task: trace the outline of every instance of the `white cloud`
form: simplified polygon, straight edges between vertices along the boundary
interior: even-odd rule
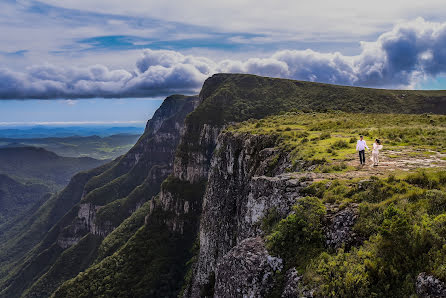
[[[192,55],[185,55],[176,51],[158,50],[145,50],[136,62],[136,70],[121,69],[111,69],[102,65],[94,65],[83,67],[44,65],[28,67],[20,72],[7,69],[0,69],[0,98],[78,98],[101,97],[149,97],[180,93],[197,93],[205,79],[215,73],[223,72],[251,73],[260,75],[350,85],[381,87],[409,88],[425,77],[432,77],[446,73],[446,23],[428,22],[420,18],[413,21],[396,25],[393,29],[380,35],[375,42],[362,42],[362,52],[355,56],[347,56],[337,52],[331,53],[323,53],[311,50],[287,50],[279,51],[267,57],[254,57],[242,60],[230,59],[219,61]]]
[[[444,1],[436,0],[419,1],[415,0],[397,0],[393,1],[381,0],[370,1],[360,0],[347,0],[329,1],[325,0],[301,1],[280,0],[272,1],[245,0],[209,1],[196,0],[182,1],[129,0],[125,1],[115,0],[40,0],[46,3],[57,6],[100,13],[106,13],[142,17],[158,18],[164,20],[202,26],[222,31],[227,31],[265,33],[289,33],[306,38],[316,39],[325,35],[353,38],[373,34],[396,21],[417,16],[434,17],[443,17],[446,12]]]

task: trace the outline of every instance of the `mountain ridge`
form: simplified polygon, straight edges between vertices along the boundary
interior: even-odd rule
[[[92,265],[78,269],[85,271],[77,275],[72,272],[69,280],[55,279],[57,270],[48,269],[53,280],[44,282],[40,274],[34,276],[35,285],[28,281],[26,286],[21,288],[28,296],[53,293],[52,297],[74,297],[84,295],[134,295],[142,297],[177,296],[184,285],[184,297],[193,297],[211,295],[216,284],[224,284],[224,279],[215,280],[216,258],[204,272],[197,263],[200,257],[213,258],[210,254],[198,253],[208,247],[210,238],[203,235],[203,226],[214,226],[210,221],[200,222],[200,218],[212,200],[211,190],[222,195],[228,190],[220,185],[227,179],[236,183],[242,190],[249,186],[250,175],[240,180],[237,175],[252,167],[246,160],[254,159],[253,152],[258,152],[258,175],[280,175],[289,161],[275,149],[276,140],[269,137],[246,137],[242,140],[235,140],[221,134],[228,125],[253,118],[259,119],[288,112],[319,112],[335,110],[372,113],[384,109],[383,113],[445,113],[446,92],[403,91],[366,89],[235,74],[218,74],[206,80],[198,97],[194,97],[192,105],[175,120],[169,117],[160,123],[155,119],[147,124],[146,131],[153,129],[153,138],[169,139],[173,127],[179,139],[169,149],[172,155],[165,172],[154,170],[151,181],[160,183],[158,189],[145,186],[144,174],[136,169],[131,171],[141,158],[148,158],[148,152],[134,149],[100,173],[88,179],[83,187],[79,205],[72,212],[72,216],[64,237],[57,240],[72,251],[86,234],[104,236],[103,246],[95,244],[92,248],[104,252]],[[167,99],[158,116],[166,118],[170,111],[181,109],[177,103],[184,97],[178,95]],[[269,183],[265,190],[274,190],[280,178],[256,180],[258,184]],[[218,168],[218,159],[225,160],[226,169],[220,169],[219,179],[208,180]],[[220,245],[226,248],[219,253],[225,254],[243,239],[236,239]],[[87,233],[76,235],[70,227],[76,227],[80,222]],[[236,216],[227,204],[221,206],[228,217]],[[54,293],[55,288],[43,289],[44,284],[61,285]],[[60,268],[59,262],[54,260],[47,265],[52,268]],[[4,287],[2,294],[11,293],[11,283],[7,283],[9,289]],[[234,153],[226,157],[224,148]],[[143,214],[134,210],[147,212],[142,223]],[[134,202],[125,208],[121,208],[127,202]],[[167,131],[159,131],[164,123]],[[143,137],[134,148],[142,145]],[[292,187],[303,188],[296,182]],[[253,216],[252,224],[260,215]],[[217,287],[219,292],[225,289]],[[141,205],[133,204],[139,201]]]

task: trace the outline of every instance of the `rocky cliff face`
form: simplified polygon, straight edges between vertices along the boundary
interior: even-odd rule
[[[275,272],[283,268],[281,259],[269,255],[260,236],[255,238],[247,238],[231,249],[221,260],[217,265],[215,273],[215,288],[213,294],[215,298],[220,297],[265,297],[274,284],[273,277]]]
[[[228,257],[228,252],[246,239],[262,235],[261,224],[264,217],[268,212],[273,210],[281,217],[286,217],[293,205],[300,196],[300,190],[307,185],[307,182],[294,179],[287,175],[277,175],[273,177],[268,177],[273,173],[278,173],[290,166],[287,160],[287,156],[274,148],[275,141],[273,137],[258,136],[246,134],[234,134],[228,131],[219,136],[212,163],[207,188],[204,197],[202,216],[200,224],[200,249],[192,283],[185,297],[196,297],[212,282],[212,277],[218,277],[216,272],[219,262]],[[220,276],[225,274],[220,268]]]
[[[173,165],[176,148],[184,132],[184,121],[187,115],[194,110],[198,103],[198,96],[188,96],[176,95],[167,98],[148,122],[144,133],[135,145],[128,153],[112,162],[82,185],[82,189],[76,189],[78,204],[71,209],[67,214],[51,231],[47,247],[53,247],[56,252],[50,257],[48,266],[37,265],[38,257],[30,258],[29,266],[39,266],[46,269],[32,272],[28,271],[28,276],[33,275],[29,282],[38,280],[48,269],[52,270],[50,280],[41,279],[28,289],[28,296],[45,296],[42,289],[46,291],[55,290],[63,281],[76,275],[76,270],[83,270],[95,259],[95,253],[103,238],[113,231],[120,223],[134,212],[145,202],[149,200],[159,192],[162,181],[166,179],[173,169]],[[63,266],[64,259],[70,254],[80,259],[70,259],[75,264],[82,264],[82,267],[72,266]],[[87,244],[91,253],[88,260],[81,258]],[[20,288],[25,289],[32,284],[21,283]],[[67,249],[71,249],[69,254],[64,254]],[[82,239],[94,239],[94,241],[87,241]],[[44,282],[52,285],[41,284]]]
[[[192,278],[183,297],[213,296],[218,297],[264,297],[273,285],[272,277],[280,266],[281,260],[269,256],[261,239],[264,234],[261,228],[263,219],[272,211],[279,218],[285,218],[291,211],[294,204],[303,196],[302,190],[312,183],[312,179],[304,174],[286,173],[290,166],[287,154],[275,148],[275,137],[248,134],[235,134],[231,132],[223,132],[218,138],[211,164],[206,191],[204,195],[199,232],[200,247]],[[342,209],[335,205],[327,207],[328,212],[325,220],[326,246],[334,249],[353,244],[355,239],[352,229],[357,217],[357,206],[353,205]],[[302,279],[295,270],[288,275],[283,297],[296,297],[297,293],[310,297],[313,293],[303,285]]]
[[[198,97],[187,97],[178,95],[167,98],[146,125],[146,129],[143,135],[134,147],[125,155],[121,158],[116,166],[108,172],[102,174],[102,177],[97,177],[87,185],[83,195],[76,219],[74,220],[71,228],[76,236],[68,239],[60,239],[58,243],[65,247],[69,244],[76,244],[85,234],[78,231],[83,231],[104,237],[110,233],[123,220],[159,191],[159,185],[172,172],[175,150],[184,132],[184,118],[198,105]],[[112,203],[118,199],[125,201],[120,203],[121,211],[112,215],[120,219],[110,218],[110,211],[116,210],[117,205]],[[143,185],[147,190],[142,193],[137,189],[138,184]],[[103,182],[96,182],[102,178]]]

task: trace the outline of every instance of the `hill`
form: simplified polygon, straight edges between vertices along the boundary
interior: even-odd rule
[[[55,153],[61,156],[70,157],[91,157],[97,159],[112,159],[126,153],[136,142],[140,135],[134,134],[115,134],[113,135],[100,137],[96,135],[86,136],[53,137],[37,138],[33,137],[23,138],[16,137],[12,138],[0,138],[0,148],[21,147],[39,147]]]
[[[15,180],[8,176],[0,173],[0,235],[2,231],[1,226],[10,219],[21,215],[26,212],[29,208],[35,204],[41,203],[43,199],[43,195],[50,192],[49,188],[43,184],[31,183],[25,184]]]
[[[37,180],[52,187],[54,189],[59,189],[67,184],[72,176],[78,172],[96,167],[104,163],[103,161],[87,157],[76,158],[68,157],[62,157],[54,153],[41,148],[31,147],[13,147],[11,148],[0,148],[0,172],[12,176],[20,177],[22,179]]]
[[[126,134],[139,135],[144,131],[144,127],[113,127],[102,125],[64,126],[42,125],[36,125],[34,126],[20,126],[1,128],[0,126],[0,138],[34,139],[41,138],[63,138],[73,136],[87,137],[90,136],[95,135],[103,137],[120,134]]]

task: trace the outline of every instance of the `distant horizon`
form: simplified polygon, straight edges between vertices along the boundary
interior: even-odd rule
[[[12,127],[16,128],[17,127],[23,128],[42,127],[75,127],[79,126],[92,127],[140,127],[146,125],[147,121],[112,121],[108,122],[104,121],[68,121],[66,122],[0,122],[0,129]]]
[[[17,100],[0,100],[0,128],[15,126],[27,126],[38,125],[55,126],[60,125],[64,126],[87,125],[132,125],[143,126],[165,99],[157,98],[104,99],[99,97],[93,99],[61,100],[41,100],[37,99]]]

